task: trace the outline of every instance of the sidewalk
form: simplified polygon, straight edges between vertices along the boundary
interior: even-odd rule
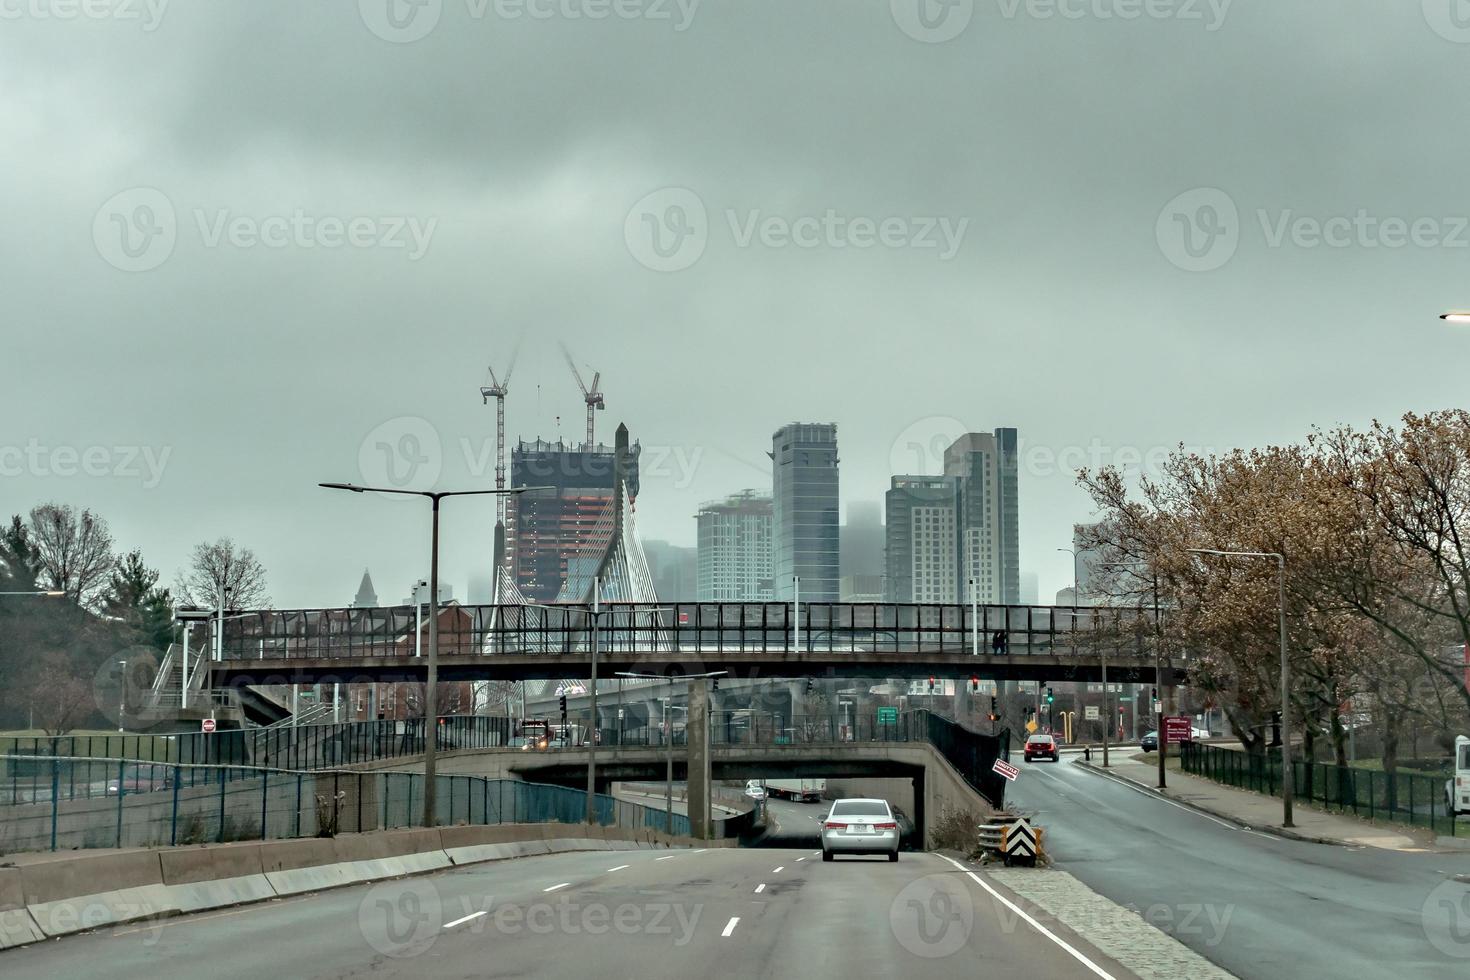
[[[1282,807],[1280,798],[1225,786],[1181,771],[1175,758],[1170,757],[1166,777],[1167,787],[1160,795],[1229,821],[1287,838],[1342,845],[1363,846],[1402,851],[1420,851],[1434,849],[1435,839],[1433,832],[1427,828],[1376,825],[1348,814],[1325,812],[1299,802],[1293,807],[1294,828],[1288,829],[1281,827]],[[1141,756],[1126,750],[1111,753],[1111,768],[1102,770],[1098,753],[1094,752],[1092,764],[1084,762],[1080,756],[1075,757],[1075,763],[1104,775],[1112,775],[1157,793],[1157,756]]]

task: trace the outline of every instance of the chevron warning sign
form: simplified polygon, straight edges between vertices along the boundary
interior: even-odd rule
[[[1036,832],[1025,819],[1019,819],[1005,828],[1001,843],[1001,852],[1009,857],[1035,857],[1038,849]]]

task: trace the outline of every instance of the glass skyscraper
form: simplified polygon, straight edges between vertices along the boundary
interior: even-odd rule
[[[839,602],[839,476],[836,425],[831,423],[792,423],[774,432],[771,456],[773,464],[773,590],[776,601],[793,599],[795,588],[794,576],[799,576],[801,601]]]

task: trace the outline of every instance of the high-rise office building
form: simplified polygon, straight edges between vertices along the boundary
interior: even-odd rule
[[[753,490],[745,490],[726,499],[702,504],[697,515],[698,581],[698,599],[703,602],[770,601],[772,594],[772,498]]]
[[[800,577],[800,598],[804,601],[839,601],[839,472],[836,425],[829,423],[792,423],[774,432],[771,456],[773,464],[773,590],[776,601],[792,599],[795,593],[795,577]]]
[[[652,540],[642,543],[655,592],[661,602],[674,603],[695,601],[698,594],[697,569],[697,548],[673,545],[664,540]]]
[[[839,529],[839,574],[844,577],[882,576],[885,544],[881,502],[873,501],[848,501],[845,506],[845,518]]]
[[[948,603],[958,602],[960,482],[955,476],[892,476],[890,488],[885,495],[886,522],[885,533],[885,595],[893,602]]]
[[[548,491],[513,495],[507,507],[507,548],[511,557],[511,572],[521,592],[529,599],[546,603],[557,598],[567,577],[569,563],[576,564],[594,543],[594,532],[614,496],[615,448],[599,444],[590,450],[563,442],[521,441],[511,454],[511,487],[550,487]],[[626,483],[630,502],[637,498],[639,444],[630,446]]]
[[[960,437],[944,453],[944,474],[960,480],[960,512],[958,518],[960,569],[959,581],[960,599],[970,601],[972,586],[979,602],[1014,604],[1020,603],[1017,430],[1001,427],[990,434],[969,433]]]

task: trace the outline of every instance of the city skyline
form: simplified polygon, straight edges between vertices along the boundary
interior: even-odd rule
[[[766,11],[710,6],[681,34],[653,24],[446,21],[418,43],[392,44],[368,30],[356,13],[271,3],[269,15],[228,8],[168,17],[157,31],[21,19],[7,24],[5,58],[17,74],[49,81],[11,93],[3,202],[22,234],[6,239],[8,357],[39,365],[74,350],[63,398],[41,370],[12,375],[0,459],[7,516],[48,500],[96,509],[173,582],[197,541],[232,535],[262,557],[277,604],[332,605],[363,566],[406,580],[426,573],[426,516],[396,501],[330,501],[315,483],[384,475],[379,442],[437,454],[436,483],[451,488],[493,481],[494,412],[478,390],[524,340],[506,407],[511,435],[582,440],[584,403],[556,342],[601,373],[600,434],[625,421],[647,449],[639,513],[643,537],[692,546],[697,504],[769,478],[763,451],[772,428],[796,417],[835,421],[843,434],[843,501],[880,501],[891,474],[938,471],[914,461],[930,438],[1006,424],[1020,430],[1021,567],[1037,571],[1043,597],[1067,583],[1069,527],[1094,515],[1068,470],[1185,447],[1224,451],[1461,402],[1455,371],[1384,371],[1384,352],[1413,346],[1415,364],[1459,364],[1467,340],[1433,316],[1469,304],[1454,236],[1435,246],[1314,243],[1297,225],[1365,213],[1375,221],[1454,217],[1461,196],[1460,128],[1443,126],[1428,154],[1414,118],[1459,118],[1457,91],[1426,80],[1456,75],[1464,55],[1413,11],[1367,9],[1326,21],[1311,10],[1232,11],[1228,29],[1209,33],[1178,23],[987,22],[940,46],[908,37],[882,4],[837,15],[793,3],[773,33]],[[708,216],[703,254],[685,268],[660,272],[635,245],[645,198],[682,187]],[[300,214],[313,223],[380,214],[404,220],[383,247],[269,247],[227,230]],[[833,235],[888,216],[931,219],[936,248],[798,246],[759,229],[833,212]],[[490,549],[494,502],[459,499],[445,507],[444,575],[464,584]],[[148,201],[174,214],[170,252],[136,270],[103,234]],[[1235,222],[1210,268],[1194,267],[1162,234],[1207,206]],[[528,100],[472,100],[452,119],[441,112],[446,91],[494,91],[505,77],[523,78]],[[279,54],[280,36],[322,38],[332,53],[330,71]],[[760,67],[734,88],[709,76],[736,51],[760,50]],[[1369,36],[1385,70],[1321,73]],[[595,105],[569,80],[589,57],[609,60]],[[412,122],[408,139],[378,123],[384,85]],[[1016,86],[1020,63],[1051,65],[1048,87]],[[1184,86],[1166,93],[1136,71],[1145,62]],[[801,84],[808,75],[841,80],[816,97]],[[967,229],[951,254],[938,218]],[[266,90],[234,85],[241,76],[274,79]],[[1301,56],[1262,62],[1261,53],[1285,47]],[[978,106],[973,92],[1009,93]]]

